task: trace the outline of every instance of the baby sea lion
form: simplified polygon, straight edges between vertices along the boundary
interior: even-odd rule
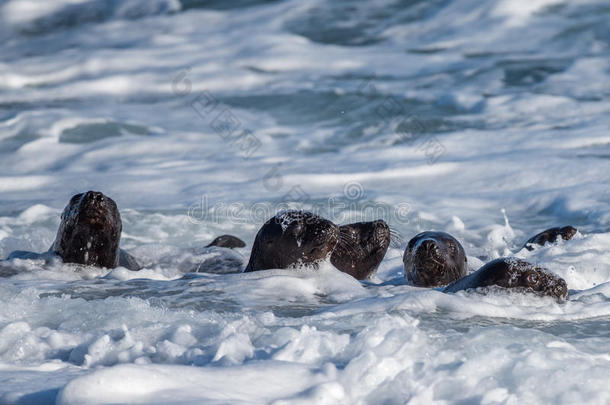
[[[304,211],[288,210],[277,214],[266,222],[257,233],[253,246],[250,258],[245,272],[269,269],[283,269],[293,267],[302,264],[312,264],[325,259],[330,255],[339,239],[339,227],[330,221],[309,212]]]
[[[434,232],[429,231],[418,234],[410,240],[403,256],[405,275],[415,287],[433,287],[444,286],[463,277],[467,274],[467,259],[462,245],[452,236],[443,232]]]
[[[148,244],[137,247],[135,251],[140,259],[140,264],[147,268],[160,267],[164,269],[176,270],[183,273],[211,273],[215,274],[238,273],[242,273],[245,263],[245,258],[236,250],[229,248],[215,246],[205,247],[201,246],[197,247],[190,247],[186,248],[164,244]]]
[[[344,225],[339,227],[340,232],[339,241],[336,246],[331,255],[331,263],[338,269],[360,280],[368,278],[375,272],[386,253],[390,243],[390,227],[382,220],[378,220],[371,222],[363,222]]]
[[[531,251],[534,249],[532,245],[538,245],[543,246],[547,243],[556,243],[559,236],[566,241],[572,239],[575,235],[577,233],[577,229],[571,226],[565,226],[563,227],[554,227],[546,230],[536,235],[531,238],[525,243],[524,248]]]
[[[41,259],[48,261],[59,255],[63,262],[110,268],[114,268],[120,265],[131,270],[139,270],[140,266],[133,256],[119,248],[122,225],[121,218],[116,203],[101,192],[89,191],[72,196],[61,216],[61,222],[54,242],[48,252],[40,254],[31,252],[19,251],[12,252],[6,260],[19,259]]]
[[[61,215],[61,221],[55,241],[50,249],[62,258],[63,262],[80,264],[99,267],[114,268],[120,265],[133,270],[139,270],[139,266],[134,258],[126,252],[121,252],[119,246],[122,229],[122,221],[116,203],[101,192],[90,191],[73,196]]]
[[[210,243],[205,247],[210,247],[214,246],[228,248],[232,249],[235,248],[241,248],[246,246],[245,242],[238,238],[234,236],[230,235],[221,235],[216,238]]]
[[[543,267],[537,266],[520,259],[514,258],[501,258],[488,263],[475,272],[447,286],[443,291],[452,293],[463,290],[481,287],[496,286],[507,288],[514,288],[544,296],[550,296],[562,301],[566,299],[568,295],[568,290],[566,282],[561,278],[553,274]]]

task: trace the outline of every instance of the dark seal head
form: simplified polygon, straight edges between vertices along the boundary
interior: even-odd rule
[[[304,264],[313,264],[327,258],[335,247],[339,238],[339,227],[330,221],[312,213],[303,211],[290,210],[281,212],[266,222],[257,233],[253,246],[250,258],[245,272],[270,269],[284,269]]]
[[[331,255],[331,262],[337,269],[350,275],[357,279],[362,280],[370,277],[377,269],[386,253],[390,243],[390,227],[382,220],[378,220],[371,222],[363,222],[344,225],[339,227],[340,232],[339,241],[336,246]]]
[[[238,238],[232,235],[221,235],[216,238],[205,247],[213,247],[213,246],[233,249],[234,248],[241,248],[246,246],[245,242]]]
[[[548,270],[544,268],[516,258],[499,258],[485,265],[475,272],[459,280],[445,288],[444,292],[454,292],[473,288],[495,286],[506,288],[512,288],[544,296],[549,296],[561,301],[565,300],[568,295],[568,289],[565,280],[553,274]]]
[[[536,235],[531,238],[525,243],[524,248],[531,251],[533,250],[533,245],[538,245],[543,246],[547,243],[556,243],[559,237],[566,241],[571,239],[577,234],[577,229],[571,226],[566,226],[562,227],[554,227],[546,230]]]
[[[461,244],[452,236],[443,232],[432,232],[428,231],[419,234],[410,240],[403,256],[405,275],[413,285],[420,287],[433,287],[444,286],[467,275],[467,261],[465,252]]]
[[[54,244],[51,249],[62,258],[64,262],[81,264],[100,267],[113,268],[119,264],[119,246],[122,227],[121,218],[116,203],[101,192],[89,191],[73,196],[61,215],[61,221]]]

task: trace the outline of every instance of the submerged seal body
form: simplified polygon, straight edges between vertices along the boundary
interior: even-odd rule
[[[213,241],[209,243],[206,247],[213,247],[213,246],[233,249],[234,248],[241,248],[246,246],[245,242],[238,238],[232,235],[223,235],[216,237]]]
[[[303,211],[290,210],[279,213],[270,219],[261,227],[256,236],[249,261],[245,272],[269,269],[283,269],[305,264],[313,264],[327,258],[333,250],[339,239],[339,227],[330,221],[309,212]]]
[[[551,296],[561,301],[566,299],[568,295],[568,289],[565,280],[553,274],[543,267],[537,266],[523,260],[515,258],[500,258],[488,263],[475,272],[461,279],[446,287],[443,291],[452,293],[457,291],[481,287],[496,286],[506,288],[514,288],[544,296]]]
[[[531,238],[525,243],[524,248],[528,250],[533,250],[533,245],[538,245],[543,246],[547,243],[556,243],[559,237],[566,241],[571,239],[577,234],[577,229],[571,226],[565,226],[563,227],[554,227],[546,230],[536,235]]]
[[[462,245],[452,236],[443,232],[434,232],[429,231],[418,234],[410,240],[403,256],[403,261],[405,273],[405,277],[409,279],[413,285],[420,287],[433,287],[444,286],[465,276],[467,272],[467,259]]]
[[[340,233],[339,241],[336,246],[331,255],[331,262],[335,267],[341,271],[351,275],[355,278],[360,280],[368,278],[375,272],[386,253],[390,243],[390,228],[385,222],[381,220],[370,222],[362,222],[345,225],[339,227]]]

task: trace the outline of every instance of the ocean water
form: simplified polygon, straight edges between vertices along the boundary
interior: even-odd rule
[[[606,0],[377,0],[373,1],[151,0],[0,0],[0,259],[14,250],[46,251],[54,239],[62,209],[73,194],[91,189],[102,191],[116,200],[123,219],[122,245],[146,266],[141,272],[94,269],[32,260],[14,260],[0,279],[0,404],[397,403],[430,404],[610,403],[610,186],[610,6]],[[338,223],[383,218],[391,225],[395,239],[373,280],[361,283],[326,264],[319,269],[273,270],[245,274],[228,272],[247,260],[258,227],[278,210],[291,207],[313,210]],[[568,282],[570,297],[566,303],[506,291],[446,293],[405,284],[401,256],[407,240],[422,230],[441,230],[454,234],[465,246],[471,271],[499,256],[514,255],[545,266]],[[530,251],[520,249],[526,239],[547,227],[570,224],[580,229],[576,239]],[[226,233],[238,235],[248,246],[233,253],[202,249],[213,237]]]

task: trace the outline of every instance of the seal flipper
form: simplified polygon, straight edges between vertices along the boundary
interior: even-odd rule
[[[572,239],[577,232],[577,229],[571,226],[565,226],[563,227],[555,227],[551,228],[539,233],[532,237],[524,244],[523,248],[532,251],[533,249],[532,245],[538,245],[543,246],[547,243],[553,243],[557,242],[559,236],[566,241]]]
[[[134,271],[138,271],[142,268],[137,261],[135,257],[126,251],[122,249],[119,249],[119,266],[124,267],[130,270]]]
[[[241,248],[246,246],[246,243],[240,239],[232,235],[222,235],[215,238],[212,242],[204,247],[210,247],[214,246],[228,248],[232,249],[235,248]]]
[[[444,293],[454,293],[458,291],[483,287],[496,286],[506,288],[517,288],[529,292],[544,296],[550,296],[555,298],[559,301],[565,300],[568,295],[568,289],[565,280],[553,274],[543,267],[537,266],[523,260],[515,258],[499,258],[488,263],[475,272],[454,282],[443,289]]]

